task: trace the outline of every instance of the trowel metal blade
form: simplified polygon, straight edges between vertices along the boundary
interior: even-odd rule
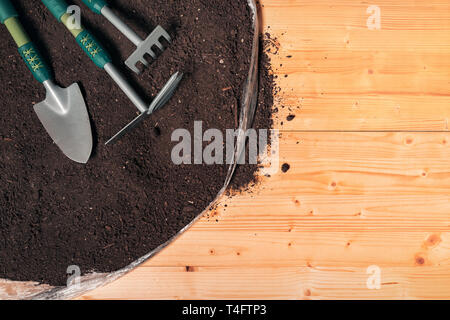
[[[72,84],[68,89],[61,88],[50,82],[43,83],[47,90],[47,95],[44,101],[35,105],[34,109],[37,115],[44,127],[55,143],[67,157],[76,162],[81,163],[87,163],[91,154],[93,143],[91,126],[86,106],[78,84]]]

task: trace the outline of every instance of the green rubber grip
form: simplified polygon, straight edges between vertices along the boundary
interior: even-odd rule
[[[36,80],[42,83],[50,79],[51,77],[50,69],[48,68],[34,44],[30,42],[18,48],[20,54],[25,62],[27,66],[32,73]]]
[[[59,21],[61,21],[61,17],[67,12],[68,4],[63,0],[41,0],[46,7],[48,8],[55,18]]]
[[[89,7],[92,11],[98,14],[101,14],[101,10],[108,4],[103,0],[82,0],[85,5]]]
[[[13,6],[9,0],[0,0],[0,22],[3,23],[9,18],[14,17],[18,17],[18,14]]]
[[[104,69],[105,65],[112,62],[112,60],[107,52],[102,47],[100,44],[90,32],[81,27],[80,29],[71,29],[67,23],[67,19],[69,15],[67,12],[67,3],[63,0],[41,0],[44,4],[52,13],[58,21],[62,22],[74,36],[78,44],[94,63],[100,68]]]
[[[98,67],[103,69],[105,65],[112,62],[112,61],[108,53],[104,50],[100,44],[91,33],[84,29],[76,38],[76,40],[79,45],[90,58],[96,65]]]
[[[51,75],[50,69],[48,67],[45,63],[35,45],[31,41],[25,30],[23,28],[18,18],[18,14],[9,0],[0,0],[0,21],[4,23],[17,45],[19,53],[27,66],[32,73],[36,80],[42,83],[50,79]]]

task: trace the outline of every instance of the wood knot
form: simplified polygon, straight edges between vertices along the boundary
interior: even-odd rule
[[[428,247],[433,247],[439,244],[442,240],[438,234],[433,234],[429,236],[425,242],[425,245]]]
[[[420,255],[416,255],[415,260],[416,265],[417,265],[421,266],[425,264],[425,258],[424,258]]]
[[[331,191],[333,191],[337,189],[338,183],[334,181],[333,181],[329,184],[329,188],[327,188]]]

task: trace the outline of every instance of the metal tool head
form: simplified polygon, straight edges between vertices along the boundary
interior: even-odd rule
[[[42,102],[35,105],[34,109],[38,117],[46,130],[53,140],[65,155],[75,162],[83,163],[87,163],[91,154],[93,143],[91,126],[86,106],[78,84],[73,84],[68,88],[64,89],[54,84],[52,81],[48,80],[44,84],[47,90],[46,99]]]
[[[148,62],[145,57],[146,54],[150,55],[154,59],[156,59],[157,55],[153,48],[156,46],[160,51],[165,51],[164,46],[161,40],[164,39],[170,43],[171,39],[170,35],[160,26],[157,26],[151,34],[143,41],[139,44],[133,54],[126,60],[125,64],[133,71],[138,74],[140,74],[140,70],[136,66],[138,62],[141,62],[144,66],[148,66]]]
[[[181,72],[176,72],[176,73],[171,76],[171,77],[155,98],[152,102],[148,109],[147,114],[150,114],[149,115],[153,113],[165,105],[170,99],[173,95],[183,77],[183,73]]]
[[[116,142],[127,133],[136,127],[144,120],[167,103],[173,95],[183,77],[183,73],[177,71],[169,80],[155,98],[150,105],[147,111],[142,113],[121,130],[109,140],[104,144],[107,145],[112,144]]]

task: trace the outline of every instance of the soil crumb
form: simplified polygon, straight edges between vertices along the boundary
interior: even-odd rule
[[[281,168],[283,173],[285,173],[289,171],[290,169],[290,165],[288,163],[284,163],[282,166],[282,168]]]

